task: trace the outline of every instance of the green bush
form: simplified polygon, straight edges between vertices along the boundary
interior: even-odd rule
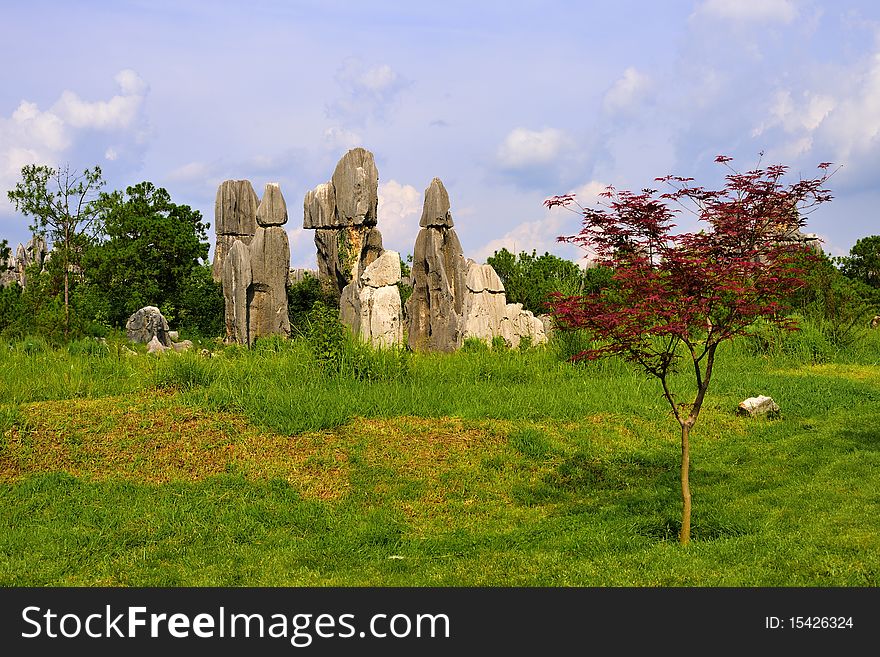
[[[308,316],[305,332],[305,339],[308,344],[313,358],[321,371],[327,376],[350,378],[368,381],[379,381],[398,380],[409,375],[409,352],[401,348],[375,349],[353,337],[348,330],[338,319],[338,311],[317,300]]]
[[[224,312],[225,304],[221,284],[213,280],[210,265],[198,265],[193,268],[183,281],[178,291],[176,310],[178,329],[199,337],[213,337],[222,335],[224,331]]]
[[[301,281],[287,287],[288,313],[292,335],[303,335],[307,329],[310,314],[315,303],[319,301],[328,306],[332,306],[323,289],[318,279],[310,274],[306,274]]]

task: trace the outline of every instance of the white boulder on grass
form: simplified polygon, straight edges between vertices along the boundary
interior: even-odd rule
[[[771,417],[779,414],[780,408],[771,397],[762,395],[748,398],[739,404],[737,412],[742,415],[746,415],[750,417],[766,416]]]

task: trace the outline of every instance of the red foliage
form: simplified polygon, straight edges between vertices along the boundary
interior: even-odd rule
[[[584,217],[581,233],[559,239],[593,250],[599,263],[614,269],[613,287],[593,296],[563,297],[557,294],[551,304],[557,323],[564,328],[588,328],[603,345],[579,355],[591,359],[616,353],[642,365],[650,374],[665,374],[673,364],[679,344],[685,344],[697,361],[715,344],[743,333],[758,317],[792,328],[782,314],[784,298],[804,284],[797,262],[803,260],[804,244],[790,240],[804,224],[803,212],[832,198],[823,186],[829,176],[826,163],[822,163],[823,176],[786,185],[781,182],[787,168],[779,165],[726,175],[726,185],[718,191],[692,185],[692,178],[669,176],[656,179],[670,187],[664,194],[647,188],[639,193],[609,189],[607,202],[601,208],[579,208]],[[691,210],[706,227],[699,232],[674,234],[673,217],[683,210]],[[549,198],[544,205],[570,207],[575,201],[573,194]],[[718,156],[715,161],[727,165],[731,158]]]

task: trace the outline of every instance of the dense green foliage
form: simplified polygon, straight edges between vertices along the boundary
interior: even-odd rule
[[[205,293],[204,276],[191,281],[193,273],[208,256],[207,224],[202,221],[201,213],[187,206],[173,203],[167,191],[146,181],[127,188],[125,194],[118,191],[102,196],[99,219],[101,239],[84,253],[83,266],[86,279],[109,302],[109,324],[116,326],[124,325],[129,316],[139,308],[149,305],[158,306],[169,321],[175,321],[180,311],[194,313],[184,305],[184,300],[194,302],[200,293]],[[197,290],[186,290],[193,285]]]
[[[333,301],[339,302],[331,295],[327,295],[319,280],[314,276],[307,274],[299,282],[289,285],[287,289],[288,313],[291,329],[293,336],[300,335],[307,329],[309,314],[316,302],[321,302],[326,305],[332,305]]]
[[[880,288],[880,236],[874,235],[859,239],[851,249],[849,256],[838,258],[837,262],[844,274],[851,279],[857,280],[873,288]]]
[[[493,267],[504,285],[508,303],[522,303],[524,308],[536,314],[547,313],[548,309],[545,304],[552,292],[559,292],[565,295],[585,294],[595,292],[611,283],[611,271],[603,267],[590,268],[583,270],[573,262],[548,253],[538,256],[534,250],[531,254],[522,252],[517,256],[502,248],[487,259],[487,263]]]

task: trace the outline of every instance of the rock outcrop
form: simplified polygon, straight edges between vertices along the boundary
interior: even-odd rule
[[[318,278],[327,293],[339,298],[344,288],[358,277],[359,273],[382,253],[382,236],[376,227],[378,199],[378,174],[372,153],[362,148],[356,148],[349,151],[340,159],[329,182],[321,184],[306,194],[304,201],[304,228],[314,230],[317,254]]]
[[[251,270],[250,253],[248,248],[243,241],[234,241],[223,263],[222,276],[222,285],[225,303],[225,319],[226,341],[245,345],[249,344],[249,334],[248,289],[251,284]]]
[[[420,222],[421,229],[415,243],[412,269],[413,291],[406,305],[407,327],[407,343],[410,349],[421,351],[453,351],[459,348],[462,342],[462,323],[466,285],[466,264],[460,242],[454,229],[448,194],[439,178],[434,178],[426,190],[422,216]]]
[[[494,337],[501,336],[510,347],[518,347],[523,338],[528,338],[533,345],[547,342],[547,334],[543,318],[523,309],[522,304],[508,304],[502,282],[492,266],[487,264],[481,265],[472,260],[468,260],[463,323],[463,339],[474,338],[490,343]]]
[[[278,184],[268,183],[257,213],[258,226],[249,247],[251,266],[251,283],[248,293],[248,343],[252,344],[256,338],[271,335],[289,335],[290,329],[287,307],[287,280],[290,263],[290,252],[287,234],[283,226],[288,220],[286,205]]]
[[[384,251],[380,256],[366,267],[356,280],[348,284],[343,290],[340,302],[340,320],[365,341],[375,347],[382,348],[403,346],[403,327],[401,297],[397,285],[401,278],[400,256],[396,251]]]
[[[215,227],[216,239],[212,274],[215,281],[219,282],[222,277],[223,263],[234,242],[241,241],[248,245],[256,232],[259,200],[249,180],[226,180],[219,186],[215,200]]]
[[[158,308],[154,306],[146,306],[133,313],[126,322],[126,332],[128,339],[134,342],[149,344],[155,339],[161,345],[165,347],[171,347],[173,342],[169,332],[169,324]]]
[[[492,338],[500,334],[501,323],[505,316],[507,304],[503,284],[492,266],[487,264],[481,265],[469,259],[466,275],[466,285],[467,291],[464,308],[463,339],[474,338],[490,343]]]
[[[226,341],[249,345],[257,338],[274,334],[289,335],[290,329],[287,308],[287,289],[290,255],[287,233],[282,226],[288,219],[286,204],[278,184],[269,182],[266,186],[262,200],[253,213],[257,225],[250,240],[240,239],[233,240],[221,266],[221,279],[224,293]],[[223,186],[217,195],[220,199]]]
[[[0,260],[0,287],[6,287],[17,283],[22,288],[26,287],[27,279],[26,269],[35,264],[40,268],[48,261],[50,253],[44,238],[40,236],[34,236],[25,244],[19,244],[14,253],[10,252],[7,258]]]

